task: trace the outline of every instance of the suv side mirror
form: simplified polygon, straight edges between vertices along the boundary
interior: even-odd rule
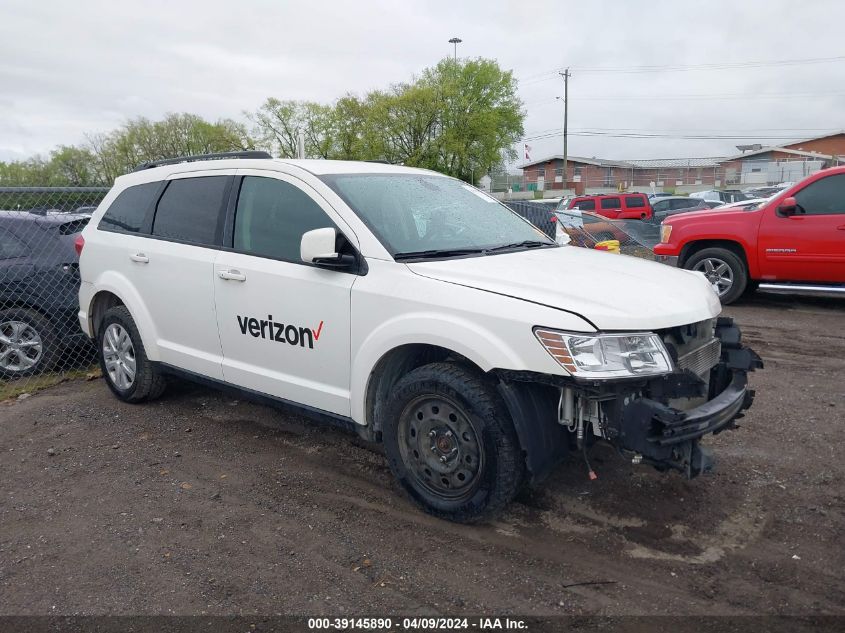
[[[337,232],[335,228],[329,227],[309,231],[303,234],[301,240],[300,255],[303,262],[333,269],[345,269],[353,267],[357,261],[353,255],[339,253],[336,248]]]
[[[798,214],[798,207],[796,199],[793,197],[786,197],[777,208],[777,214],[782,217],[789,217]]]

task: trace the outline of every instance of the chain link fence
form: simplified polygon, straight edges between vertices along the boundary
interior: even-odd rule
[[[74,188],[0,187],[0,400],[27,394],[70,377],[94,371],[95,349],[82,332],[78,320],[78,292],[80,280],[75,241],[109,188]]]

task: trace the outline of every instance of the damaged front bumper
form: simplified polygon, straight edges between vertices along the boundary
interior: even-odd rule
[[[754,401],[754,391],[748,388],[747,374],[764,365],[758,355],[742,344],[740,331],[730,318],[720,317],[708,326],[718,342],[712,347],[712,338],[696,349],[712,352],[711,360],[701,367],[691,351],[693,362],[677,363],[678,368],[671,373],[649,379],[611,381],[562,379],[523,372],[501,372],[500,390],[510,410],[526,455],[528,469],[534,480],[541,478],[571,449],[582,450],[587,460],[587,448],[596,441],[606,441],[635,463],[648,463],[660,470],[676,469],[691,478],[712,469],[712,459],[700,443],[702,437],[732,428]]]
[[[749,348],[742,345],[740,329],[728,318],[718,318],[714,333],[721,343],[721,354],[718,363],[711,369],[707,382],[687,371],[676,372],[650,381],[637,395],[618,407],[609,406],[605,437],[620,450],[632,453],[634,460],[649,463],[660,469],[674,468],[681,471],[691,478],[711,469],[712,461],[708,452],[699,445],[699,440],[707,434],[716,434],[736,426],[735,421],[742,417],[754,400],[754,391],[748,388],[747,373],[763,366],[761,358]],[[706,392],[707,398],[703,403],[688,409],[678,408],[677,402],[686,398],[702,397]]]

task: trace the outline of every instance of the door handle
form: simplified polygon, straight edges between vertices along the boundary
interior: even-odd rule
[[[841,230],[845,231],[845,224],[844,224],[837,227],[837,230]]]
[[[217,273],[221,279],[234,281],[245,282],[246,280],[246,275],[237,270],[222,270]]]
[[[133,254],[130,254],[129,257],[131,261],[144,264],[149,263],[149,258],[143,253],[137,253]]]

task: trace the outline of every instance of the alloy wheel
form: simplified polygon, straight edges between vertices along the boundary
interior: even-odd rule
[[[134,382],[136,373],[136,362],[134,346],[127,330],[118,323],[111,323],[104,332],[102,347],[104,363],[110,380],[118,389],[125,390],[130,388]]]
[[[733,285],[734,281],[734,276],[733,271],[725,261],[714,257],[709,257],[697,263],[693,270],[702,272],[720,297],[728,293]]]
[[[38,331],[29,324],[22,321],[11,320],[0,323],[0,369],[9,373],[17,373],[26,371],[32,368],[41,360],[43,353],[43,341]]]

